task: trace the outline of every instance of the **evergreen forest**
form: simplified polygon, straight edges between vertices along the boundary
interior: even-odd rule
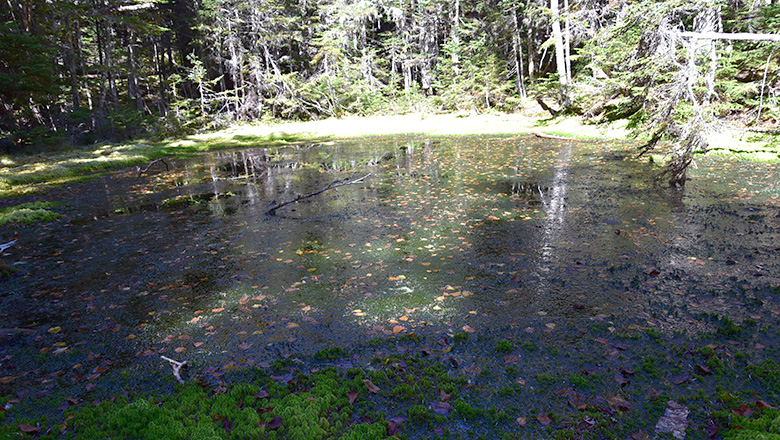
[[[690,151],[706,147],[698,135],[722,120],[765,131],[777,125],[780,84],[779,55],[780,3],[776,0],[446,0],[4,0],[0,6],[0,147],[7,153],[63,144],[78,145],[102,141],[119,141],[141,136],[168,137],[225,126],[239,121],[306,120],[351,114],[516,111],[531,98],[552,114],[577,114],[596,122],[627,118],[654,143],[672,137],[680,140],[682,161]]]

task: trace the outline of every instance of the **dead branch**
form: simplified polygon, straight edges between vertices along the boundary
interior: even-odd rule
[[[553,109],[543,101],[541,97],[537,96],[536,99],[537,103],[542,107],[542,109],[550,113],[553,118],[557,116],[559,112]]]
[[[173,370],[173,374],[176,379],[179,383],[183,384],[185,383],[180,374],[181,369],[189,366],[187,361],[180,362],[161,355],[162,359],[171,363]]]
[[[532,132],[533,135],[540,138],[559,140],[573,141],[580,142],[596,142],[596,140],[590,139],[581,139],[569,137],[559,136],[547,134],[539,132]]]
[[[153,165],[159,162],[161,162],[165,165],[166,169],[166,172],[170,170],[169,166],[166,161],[162,158],[158,158],[160,159],[156,159],[149,163],[146,167],[142,169],[140,166],[136,166],[136,168],[138,172],[138,177],[140,178],[142,174],[146,173]]]
[[[265,215],[275,215],[276,210],[287,205],[315,196],[329,190],[348,185],[359,183],[363,183],[364,180],[372,174],[370,172],[364,176],[353,180],[337,181],[332,183],[326,187],[317,191],[307,194],[298,196],[293,199],[277,204],[275,204],[265,212]]]

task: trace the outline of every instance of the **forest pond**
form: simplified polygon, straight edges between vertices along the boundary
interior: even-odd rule
[[[127,369],[170,371],[158,355],[187,360],[198,370],[268,364],[278,358],[311,354],[330,346],[349,347],[380,337],[409,334],[454,336],[458,332],[474,333],[492,347],[496,340],[526,334],[563,346],[583,337],[580,328],[598,322],[616,333],[633,328],[653,328],[663,333],[707,331],[703,315],[715,313],[741,323],[745,318],[767,322],[780,316],[780,197],[778,165],[743,164],[710,158],[701,159],[684,189],[672,189],[653,180],[659,168],[635,157],[634,145],[541,139],[534,137],[434,137],[406,136],[368,138],[274,148],[217,151],[188,158],[167,159],[139,177],[135,168],[108,174],[93,181],[55,190],[62,220],[24,230],[17,245],[1,256],[21,273],[0,282],[2,327],[29,329],[31,334],[4,341],[0,348],[12,361],[5,364],[6,390],[94,387],[100,374]],[[364,181],[335,188],[265,214],[271,205],[368,175]]]

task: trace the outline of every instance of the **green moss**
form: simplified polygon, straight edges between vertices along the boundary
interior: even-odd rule
[[[724,440],[780,440],[780,410],[772,409],[766,409],[762,410],[758,409],[759,415],[753,415],[749,417],[734,414],[722,413],[715,417],[729,421],[728,425],[728,429],[723,435]]]
[[[8,224],[34,224],[50,222],[61,218],[60,214],[50,210],[54,205],[52,202],[40,202],[26,203],[2,209],[0,209],[0,226]]]
[[[654,378],[660,377],[661,374],[659,370],[657,365],[658,361],[655,357],[651,355],[652,356],[646,356],[642,358],[641,362],[642,370],[651,377]]]
[[[515,345],[511,341],[505,340],[500,340],[496,345],[496,351],[500,353],[504,353],[513,351],[515,349]]]
[[[454,340],[457,344],[457,342],[462,342],[468,340],[468,333],[464,332],[459,332],[454,335]]]
[[[661,334],[658,330],[651,328],[650,328],[645,331],[648,336],[649,337],[654,340],[658,342],[662,339],[662,335]]]
[[[734,323],[731,319],[726,316],[723,316],[719,323],[719,326],[717,332],[723,335],[732,337],[737,335],[742,332],[742,328]]]
[[[322,349],[315,354],[314,357],[316,360],[325,361],[335,361],[342,358],[346,355],[345,351],[339,347],[332,347],[330,348]]]

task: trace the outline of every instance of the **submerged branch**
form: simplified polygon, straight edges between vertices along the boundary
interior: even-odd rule
[[[364,180],[372,174],[370,173],[366,174],[366,175],[354,180],[338,181],[332,183],[326,187],[317,191],[304,195],[300,195],[293,199],[277,204],[275,204],[264,213],[267,215],[275,215],[276,210],[287,205],[315,196],[329,190],[348,185],[359,183],[363,183]]]

